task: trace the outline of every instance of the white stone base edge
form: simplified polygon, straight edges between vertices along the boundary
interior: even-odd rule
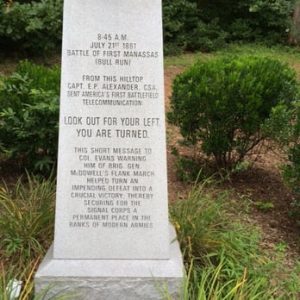
[[[53,259],[53,247],[50,248],[46,256],[40,266],[35,276],[35,287],[36,295],[41,294],[47,294],[43,299],[58,299],[63,295],[69,295],[68,299],[81,300],[159,300],[164,299],[163,295],[167,292],[171,299],[180,299],[185,275],[182,257],[174,228],[170,226],[171,235],[170,250],[170,260],[62,260]],[[159,247],[159,245],[149,245],[149,247]]]

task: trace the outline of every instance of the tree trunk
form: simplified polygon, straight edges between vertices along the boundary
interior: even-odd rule
[[[292,26],[291,31],[289,37],[289,43],[291,44],[298,45],[300,41],[300,1],[296,1],[293,15],[292,22]]]

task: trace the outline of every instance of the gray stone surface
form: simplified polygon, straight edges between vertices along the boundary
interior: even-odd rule
[[[48,290],[46,299],[55,299],[55,295],[72,295],[70,299],[83,300],[153,300],[157,300],[164,299],[163,295],[167,290],[172,299],[181,299],[180,295],[182,291],[184,269],[181,254],[174,229],[170,228],[171,230],[170,259],[166,260],[65,260],[53,259],[53,253],[51,248],[41,265],[36,275],[35,280],[36,294],[40,293],[44,290]]]
[[[62,259],[165,259],[169,257],[168,240],[168,221],[164,97],[161,0],[83,0],[64,0],[64,27],[63,38],[59,144],[56,216],[54,250],[54,257]]]
[[[174,229],[169,234],[168,211],[164,95],[161,0],[64,0],[64,16],[58,165],[56,213],[54,245],[50,250],[39,268],[35,278],[36,293],[49,289],[46,299],[55,299],[58,294],[74,294],[69,299],[90,300],[161,300],[166,289],[173,299],[179,299],[184,272],[182,258]]]

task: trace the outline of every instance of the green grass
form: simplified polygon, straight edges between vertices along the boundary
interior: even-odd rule
[[[228,299],[232,300],[253,299],[265,300],[274,299],[298,299],[297,291],[300,287],[300,283],[297,279],[296,271],[282,280],[282,255],[273,262],[260,248],[260,235],[256,228],[240,224],[232,216],[232,203],[225,192],[213,197],[205,191],[205,185],[193,189],[186,200],[179,201],[170,207],[171,218],[177,230],[179,240],[183,254],[188,276],[184,286],[183,299],[188,300],[202,300],[206,299],[221,300]],[[227,213],[230,209],[231,214]]]
[[[28,176],[25,183],[20,179],[13,188],[9,187],[4,184],[0,189],[0,252],[5,260],[9,261],[13,265],[18,268],[23,269],[34,260],[43,255],[51,243],[53,236],[54,210],[55,188],[55,180],[43,180],[41,181],[36,178]]]
[[[267,47],[263,45],[255,44],[245,44],[241,45],[237,44],[231,44],[226,48],[222,50],[216,52],[217,55],[228,54],[250,54],[261,55],[265,56],[266,55],[271,56],[275,58],[282,59],[286,61],[291,61],[296,60],[300,61],[300,49],[296,47],[281,46],[277,46]]]
[[[164,63],[165,67],[175,66],[178,67],[186,67],[190,66],[200,59],[208,59],[215,56],[215,54],[209,54],[198,52],[194,53],[185,53],[180,55],[174,56],[166,56],[164,60]]]
[[[259,210],[263,212],[267,212],[273,210],[274,208],[274,204],[272,202],[268,201],[257,201],[253,203],[255,207]]]
[[[34,289],[33,278],[35,270],[40,260],[38,259],[33,261],[27,265],[23,266],[23,269],[21,270],[13,265],[4,266],[4,265],[1,266],[2,272],[0,275],[0,300],[11,300],[11,295],[12,291],[9,287],[12,281],[15,280],[22,281],[22,289],[18,299],[21,300],[27,300],[32,299],[33,291]]]
[[[280,263],[284,258],[285,248],[281,245],[277,246],[278,257],[273,262],[260,249],[260,234],[255,228],[239,224],[238,218],[233,217],[232,202],[229,197],[230,193],[220,193],[211,195],[211,189],[215,189],[212,182],[207,190],[205,183],[194,187],[187,198],[170,206],[171,219],[177,229],[178,237],[182,250],[188,276],[184,284],[182,300],[231,300],[298,299],[300,289],[299,266],[295,266],[295,270],[287,270],[283,276],[284,266]],[[43,300],[48,290],[38,295],[33,295],[33,279],[34,273],[46,249],[52,241],[53,219],[53,210],[55,191],[55,185],[53,180],[39,180],[35,178],[29,177],[25,183],[19,180],[15,186],[9,187],[5,185],[1,188],[0,197],[0,234],[1,238],[0,293],[0,299],[9,300],[6,288],[10,279],[17,279],[23,282],[22,294],[19,300]],[[54,299],[72,299],[71,295],[61,295]],[[165,299],[171,299],[167,294]]]
[[[262,45],[252,44],[246,44],[242,45],[236,44],[232,44],[227,47],[219,51],[207,54],[199,52],[195,53],[182,54],[177,56],[169,56],[165,57],[165,66],[168,67],[174,66],[176,67],[185,68],[190,66],[198,60],[206,60],[218,56],[240,54],[251,54],[261,56],[266,56],[278,59],[289,64],[295,68],[298,74],[298,78],[300,79],[300,49],[295,47],[295,48],[280,46],[267,47]]]
[[[34,295],[34,287],[33,280],[35,272],[45,253],[48,249],[53,240],[55,187],[55,180],[51,179],[40,179],[29,175],[25,178],[19,179],[15,185],[9,186],[4,183],[0,189],[0,290],[0,300],[11,300],[9,290],[7,290],[10,280],[15,279],[22,282],[22,289],[18,300],[41,300],[46,298],[51,290],[51,286],[37,295]],[[50,299],[62,300],[74,299],[74,294],[65,292]]]
[[[300,261],[298,261],[298,262],[291,272],[289,277],[284,281],[284,286],[287,291],[289,291],[288,297],[289,295],[290,297],[290,299],[300,299]],[[295,296],[296,294],[296,298]]]

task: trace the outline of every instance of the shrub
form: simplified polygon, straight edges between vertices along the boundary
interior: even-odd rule
[[[218,19],[216,19],[211,21],[211,22],[207,24],[202,21],[198,21],[197,26],[190,31],[186,38],[186,50],[192,51],[199,50],[203,52],[209,52],[217,50],[221,48],[225,47],[227,34],[226,32],[222,30],[218,23]]]
[[[213,19],[218,18],[220,27],[228,34],[228,41],[261,42],[270,44],[287,43],[289,32],[291,28],[291,17],[294,6],[294,0],[275,0],[271,1],[261,0],[241,0],[237,1],[231,0],[224,1],[214,0],[209,1],[199,1],[199,11],[201,19],[208,23]]]
[[[186,48],[186,39],[188,35],[189,30],[193,30],[197,27],[198,19],[197,12],[197,8],[196,4],[185,0],[163,0],[163,17],[164,39],[164,43],[165,45],[164,50],[166,54],[173,54],[177,52]]]
[[[257,41],[266,42],[270,44],[279,43],[286,43],[288,39],[290,28],[291,30],[291,16],[293,11],[294,5],[295,0],[284,0],[266,1],[256,0],[251,2],[248,7],[249,15],[249,23],[253,31],[253,35],[252,39]]]
[[[269,119],[266,123],[263,128],[266,134],[268,135],[279,144],[286,154],[288,159],[287,163],[283,167],[283,177],[285,181],[294,193],[295,197],[291,207],[291,212],[300,226],[300,100],[294,102],[292,108],[285,105],[280,105],[274,108]]]
[[[173,85],[173,92],[171,100],[171,111],[169,115],[169,120],[180,127],[181,133],[185,139],[195,145],[200,142],[203,152],[208,156],[213,156],[219,168],[230,168],[243,159],[261,140],[265,138],[260,129],[269,116],[273,107],[282,102],[288,104],[296,98],[297,92],[297,85],[295,73],[286,65],[276,60],[264,57],[247,56],[243,55],[236,57],[224,57],[204,62],[199,62],[176,78]]]
[[[296,220],[298,224],[299,227],[300,225],[300,144],[298,141],[298,143],[294,145],[290,148],[288,152],[289,162],[284,168],[284,177],[289,186],[295,194],[295,198],[291,205],[291,214]]]
[[[59,101],[59,85],[60,75],[59,70],[56,66],[50,69],[24,61],[18,66],[16,72],[7,78],[3,78],[2,86],[0,86],[0,137],[1,145],[0,152],[5,153],[8,158],[12,158],[21,163],[22,167],[35,171],[49,172],[52,168],[56,161],[57,151],[58,127]]]
[[[258,0],[242,0],[238,1],[230,0],[225,1],[213,0],[208,1],[206,0],[163,0],[165,53],[171,54],[179,50],[191,50],[212,51],[225,46],[225,42],[239,41],[246,42],[259,42],[269,44],[287,43],[292,26],[291,18],[294,7],[294,0],[276,0],[272,1]]]
[[[36,54],[40,54],[50,50],[54,50],[60,47],[62,36],[62,0],[44,0],[37,2],[33,1],[29,3],[24,3],[14,2],[8,6],[4,4],[3,0],[0,0],[0,45],[1,49],[20,51],[22,49]]]
[[[164,50],[166,54],[174,54],[180,51],[185,50],[192,51],[199,50],[207,52],[219,49],[225,45],[225,39],[227,35],[218,24],[218,19],[211,20],[208,22],[204,22],[200,17],[198,7],[196,1],[176,0],[163,0],[163,12],[164,16],[163,20],[164,28]]]

